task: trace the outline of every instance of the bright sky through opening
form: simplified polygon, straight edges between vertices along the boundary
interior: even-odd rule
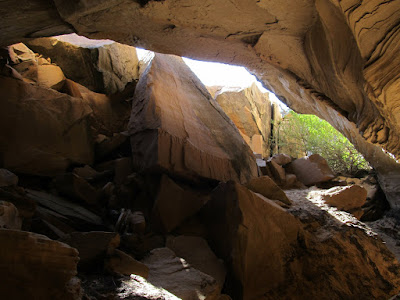
[[[207,86],[215,86],[238,87],[244,88],[250,86],[254,83],[256,83],[259,89],[264,93],[268,92],[257,80],[255,76],[250,74],[244,67],[224,64],[220,63],[199,61],[187,58],[182,58],[185,62],[203,83]],[[281,108],[286,110],[287,108],[273,93],[269,92],[269,99],[279,104]],[[137,48],[137,51],[139,59],[149,55],[149,51]]]

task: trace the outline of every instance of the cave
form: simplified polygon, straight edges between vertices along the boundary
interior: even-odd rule
[[[17,5],[9,0],[1,2],[0,121],[0,206],[1,273],[0,291],[6,299],[165,299],[249,300],[266,299],[388,299],[400,293],[398,236],[400,197],[400,159],[399,85],[400,5],[398,1],[277,0],[215,1],[98,1],[22,0]],[[244,66],[269,90],[295,112],[315,115],[327,121],[347,138],[372,166],[374,177],[336,180],[323,158],[317,155],[295,159],[277,152],[270,140],[276,129],[270,125],[262,129],[243,120],[254,119],[256,111],[262,123],[279,119],[277,110],[255,86],[231,94],[204,86],[183,62],[182,57]],[[72,33],[94,40],[107,40],[101,45],[77,46],[53,37]],[[151,63],[138,60],[134,46],[157,52]],[[245,101],[248,110],[233,108],[234,102]]]

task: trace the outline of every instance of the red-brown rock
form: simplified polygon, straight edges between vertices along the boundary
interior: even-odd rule
[[[58,299],[69,300],[74,298],[68,290],[68,285],[70,281],[77,273],[78,251],[60,242],[51,240],[44,236],[29,232],[4,229],[0,229],[0,275],[1,279],[0,284],[0,291],[3,299],[32,299],[32,297],[39,299]]]
[[[269,199],[274,200],[278,200],[288,205],[291,205],[291,202],[282,189],[268,176],[262,176],[260,177],[254,178],[247,183],[246,186],[247,188],[256,193],[258,193]]]
[[[278,154],[276,154],[272,156],[271,160],[278,164],[278,165],[282,166],[287,164],[291,162],[292,160],[292,159],[289,155],[282,153]]]
[[[188,188],[185,189],[177,184],[167,176],[164,174],[161,180],[159,189],[153,209],[154,219],[158,226],[158,228],[166,232],[170,232],[178,226],[185,220],[199,211],[206,201],[206,198],[205,198]]]
[[[88,125],[88,117],[92,112],[91,108],[79,99],[71,97],[53,90],[35,86],[13,78],[0,77],[0,86],[3,101],[0,101],[0,151],[3,166],[9,170],[27,174],[42,175],[54,175],[62,172],[72,163],[89,164],[93,159],[93,148]]]
[[[297,159],[290,163],[288,170],[292,173],[296,175],[299,181],[306,185],[312,185],[323,182],[328,181],[334,178],[335,176],[324,158],[317,154],[313,154],[313,155]]]
[[[359,209],[365,204],[367,196],[367,190],[359,185],[352,185],[350,186],[339,187],[334,187],[325,191],[325,192],[321,194],[322,199],[328,204],[336,207],[341,210],[350,211],[355,209]]]
[[[226,88],[220,91],[214,98],[228,116],[234,123],[245,140],[251,148],[253,152],[268,156],[270,155],[271,122],[272,116],[271,107],[271,103],[269,99],[268,93],[262,93],[254,82],[249,88]]]
[[[273,178],[278,185],[282,185],[285,183],[286,177],[286,173],[284,168],[278,164],[273,160],[269,160],[266,162],[266,166],[269,170],[269,174],[271,174],[271,178]]]
[[[159,167],[174,173],[189,177],[197,176],[225,181],[232,180],[244,182],[257,175],[257,168],[253,154],[235,127],[212,98],[198,78],[194,75],[181,59],[177,57],[157,54],[139,82],[135,92],[129,129],[133,154],[134,164],[141,169]]]

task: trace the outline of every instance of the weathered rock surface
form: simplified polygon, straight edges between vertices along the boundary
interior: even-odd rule
[[[88,116],[92,111],[91,107],[79,99],[71,97],[53,90],[31,85],[16,79],[5,77],[0,77],[0,86],[3,101],[0,102],[0,150],[3,167],[15,172],[38,175],[54,175],[62,172],[72,163],[91,163],[93,159],[93,149],[88,128]]]
[[[268,94],[263,94],[254,82],[252,86],[244,89],[236,89],[226,90],[224,89],[216,95],[215,99],[224,111],[233,122],[239,130],[244,139],[255,153],[262,154],[265,158],[270,155],[270,146],[272,113],[272,108]]]
[[[247,183],[246,187],[252,191],[256,193],[258,193],[267,198],[273,200],[278,200],[288,205],[292,204],[290,200],[288,198],[283,190],[268,176],[262,176],[260,177],[254,178]]]
[[[323,182],[328,181],[334,178],[335,176],[324,158],[317,154],[313,154],[313,155],[297,159],[290,163],[288,170],[292,173],[296,175],[297,179],[301,182],[306,185],[311,185]]]
[[[111,136],[115,133],[125,131],[130,118],[130,104],[128,104],[125,98],[121,99],[119,97],[107,96],[107,95],[94,92],[83,86],[70,80],[66,80],[69,86],[65,91],[72,96],[80,98],[84,100],[83,102],[87,104],[92,110],[92,112],[89,117],[90,125],[94,128],[95,132]]]
[[[4,229],[0,229],[0,239],[1,243],[0,252],[0,271],[1,275],[0,290],[3,298],[8,299],[26,299],[34,297],[41,299],[74,299],[68,289],[68,283],[77,273],[78,254],[77,250],[57,241],[51,240],[44,236],[29,232]]]
[[[182,258],[192,267],[204,273],[209,275],[215,279],[218,283],[221,291],[225,281],[226,271],[224,266],[223,261],[218,259],[209,247],[207,241],[200,237],[190,236],[182,236],[184,235],[176,237],[169,237],[167,240],[166,246],[173,251],[177,256]]]
[[[134,163],[140,169],[160,167],[174,173],[188,177],[197,176],[225,181],[232,180],[244,182],[257,175],[257,170],[254,157],[251,150],[244,141],[236,128],[212,98],[204,86],[179,57],[157,54],[153,60],[138,84],[132,106],[132,113],[129,126]]]
[[[89,47],[82,47],[78,45],[64,41],[60,38],[42,38],[30,41],[27,43],[30,48],[46,57],[50,57],[64,72],[66,77],[83,85],[93,91],[101,93],[110,94],[123,91],[128,83],[139,80],[138,67],[138,60],[135,48],[130,46],[117,43],[107,44],[93,45]]]
[[[160,184],[159,190],[153,208],[154,221],[159,229],[166,232],[170,232],[182,223],[186,219],[192,216],[199,211],[206,201],[207,199],[189,188],[186,189],[177,184],[167,176],[163,174]]]
[[[365,297],[385,298],[398,292],[400,265],[380,240],[369,236],[358,228],[343,226],[325,216],[319,209],[314,209],[318,215],[314,220],[313,213],[304,207],[298,208],[292,213],[280,207],[270,200],[254,193],[235,183],[230,182],[226,184],[221,184],[203,210],[204,221],[208,223],[211,241],[217,254],[228,262],[235,279],[226,285],[231,287],[233,295],[240,299],[277,299],[281,298],[302,299],[333,299]]]
[[[167,248],[159,248],[151,251],[149,256],[142,261],[145,265],[149,267],[149,272],[148,281],[152,284],[168,291],[181,299],[190,300],[197,300],[204,299],[217,300],[220,294],[218,285],[216,280],[210,276],[190,266],[184,259],[177,257],[173,251]]]
[[[336,187],[326,190],[326,192],[322,194],[322,199],[328,204],[336,207],[341,210],[350,211],[354,209],[359,209],[365,204],[367,196],[367,190],[361,186],[355,185],[340,187]]]

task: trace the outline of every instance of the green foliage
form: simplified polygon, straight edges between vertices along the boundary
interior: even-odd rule
[[[279,133],[278,142],[279,152],[288,154],[295,157],[299,157],[311,154],[319,154],[325,158],[334,172],[345,174],[353,174],[359,170],[365,169],[366,170],[371,169],[368,163],[364,158],[346,138],[327,122],[313,115],[298,114],[292,111],[287,114],[279,126]]]

